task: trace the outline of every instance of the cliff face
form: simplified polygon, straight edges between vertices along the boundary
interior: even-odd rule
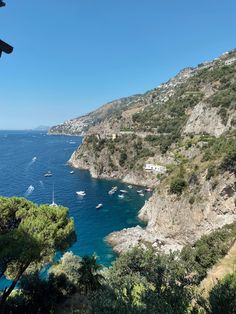
[[[199,185],[199,190],[196,196],[196,200],[191,205],[191,195],[194,191],[194,187],[190,187],[188,191],[180,197],[171,194],[166,190],[161,190],[154,194],[141,210],[139,214],[139,218],[147,222],[147,227],[144,229],[137,227],[124,230],[110,234],[107,239],[109,243],[113,246],[114,250],[119,253],[126,251],[132,247],[138,245],[145,245],[149,243],[154,247],[165,251],[181,249],[185,244],[192,244],[204,234],[210,233],[214,229],[221,227],[226,224],[232,223],[236,218],[235,199],[236,191],[235,176],[227,173],[220,177],[220,183],[214,188],[215,181],[207,181],[203,176]]]
[[[154,194],[141,210],[138,217],[148,223],[146,228],[137,227],[110,234],[107,239],[119,253],[124,251],[135,245],[148,245],[167,251],[171,249],[178,249],[188,243],[192,244],[205,233],[232,222],[236,219],[236,188],[235,184],[236,162],[236,62],[228,62],[236,56],[236,51],[232,51],[211,62],[205,63],[196,68],[188,68],[182,71],[174,78],[154,89],[132,99],[120,110],[95,123],[88,128],[83,144],[72,156],[69,162],[74,167],[88,169],[94,177],[111,178],[117,178],[130,183],[154,187]],[[145,170],[147,164],[155,166],[154,170]],[[166,171],[157,171],[162,168]]]

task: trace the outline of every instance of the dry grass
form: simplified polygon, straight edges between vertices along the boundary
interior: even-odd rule
[[[220,280],[227,274],[229,274],[233,273],[236,269],[236,240],[225,257],[220,260],[208,273],[207,277],[201,282],[200,287],[200,291],[202,295],[207,296],[209,292],[217,283]]]

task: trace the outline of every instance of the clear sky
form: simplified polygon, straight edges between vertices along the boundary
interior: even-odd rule
[[[69,0],[47,0],[43,1],[29,0],[4,0],[8,6],[0,9],[0,38],[13,45],[15,49],[12,55],[3,54],[0,60],[0,129],[14,129],[33,128],[39,125],[53,125],[86,113],[113,99],[147,91],[166,81],[186,66],[192,66],[215,57],[226,51],[236,47],[236,25],[235,21],[236,7],[236,0]]]

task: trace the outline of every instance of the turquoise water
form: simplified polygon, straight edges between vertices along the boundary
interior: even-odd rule
[[[110,246],[105,242],[105,238],[110,232],[129,227],[135,226],[141,222],[136,218],[138,212],[150,195],[146,193],[145,197],[139,196],[136,191],[139,187],[128,189],[126,184],[119,181],[92,179],[88,171],[80,170],[75,170],[74,174],[70,174],[71,168],[66,164],[74,150],[81,144],[82,138],[78,137],[54,136],[49,136],[44,133],[37,132],[17,131],[0,131],[0,195],[9,197],[15,195],[20,196],[24,196],[28,199],[39,204],[52,202],[52,192],[54,183],[55,197],[55,202],[69,208],[69,213],[74,219],[77,236],[77,242],[69,249],[79,256],[96,253],[99,258],[99,262],[105,265],[110,265],[114,259],[115,255]],[[107,193],[115,184],[120,189],[126,189],[128,192],[124,199],[117,198],[117,194],[111,196]],[[86,190],[86,196],[82,198],[77,196],[75,192],[80,190]],[[47,171],[52,171],[53,177],[43,177]],[[103,203],[104,206],[98,210],[95,208],[98,203]]]

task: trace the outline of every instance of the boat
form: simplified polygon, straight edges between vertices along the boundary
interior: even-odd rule
[[[137,190],[137,192],[138,194],[143,193],[143,190]]]
[[[75,193],[79,196],[85,196],[86,195],[85,191],[78,191]]]
[[[71,172],[70,170],[70,174],[74,174],[74,173],[73,169]]]
[[[54,192],[54,185],[53,183],[53,187],[52,198],[52,203],[48,206],[53,207],[57,207],[59,206],[55,203],[55,199],[54,195],[55,197]]]
[[[43,177],[51,177],[52,175],[51,171],[49,171],[43,175],[45,176]]]
[[[132,185],[128,185],[128,188],[131,189],[134,187]]]
[[[102,207],[104,206],[102,205],[104,204],[100,203],[96,206],[96,209],[98,209]]]
[[[124,198],[124,194],[119,194],[118,197],[120,198]]]
[[[114,194],[118,189],[118,188],[119,187],[116,186],[112,187],[112,189],[107,193],[110,195]]]
[[[145,195],[143,193],[139,193],[139,195],[143,197]]]
[[[125,190],[120,190],[121,193],[127,193],[127,191]]]
[[[154,191],[150,188],[146,188],[145,191],[147,192],[151,192]]]

